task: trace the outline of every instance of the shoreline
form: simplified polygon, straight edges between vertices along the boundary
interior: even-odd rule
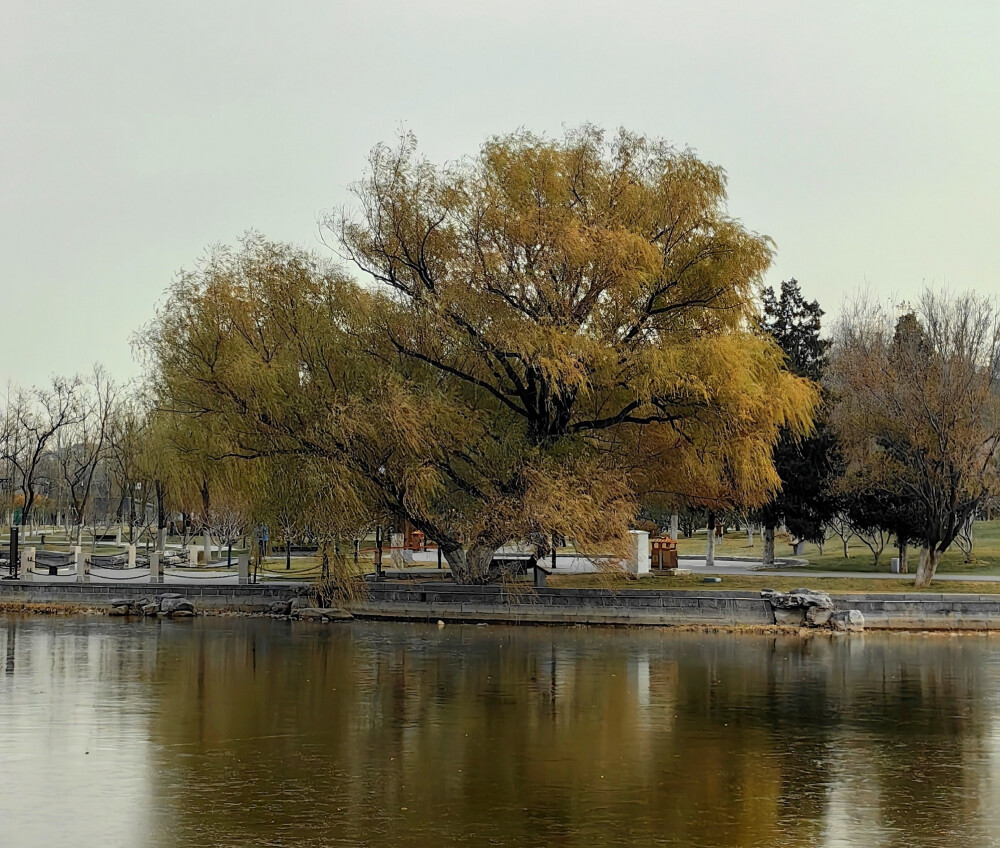
[[[518,583],[513,589],[497,585],[467,586],[444,582],[387,581],[367,584],[367,597],[347,606],[357,619],[543,625],[698,627],[718,629],[775,628],[783,632],[799,630],[797,625],[777,625],[772,605],[756,591],[719,589],[535,588]],[[82,583],[51,583],[0,581],[0,612],[20,614],[108,614],[112,599],[140,600],[174,592],[191,601],[198,614],[267,614],[272,604],[314,597],[312,584],[202,584],[195,586],[174,583],[113,585]],[[941,593],[829,593],[837,611],[858,610],[863,614],[866,630],[941,631],[1000,631],[1000,595]]]

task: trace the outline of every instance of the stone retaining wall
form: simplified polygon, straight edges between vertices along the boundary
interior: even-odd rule
[[[372,585],[369,600],[354,610],[359,617],[457,621],[496,621],[514,623],[588,623],[622,625],[693,625],[746,626],[774,624],[772,607],[754,591],[621,590],[541,588],[507,592],[496,586],[458,586],[446,583],[428,584],[381,583]],[[897,594],[832,595],[837,610],[857,609],[862,612],[868,629],[1000,630],[1000,595]]]
[[[618,591],[600,589],[520,588],[512,592],[497,586],[461,586],[445,582],[389,581],[369,584],[370,598],[351,609],[358,617],[399,619],[554,624],[663,625],[690,625],[745,626],[774,624],[772,607],[757,592],[625,589]],[[245,585],[178,582],[151,584],[42,583],[0,580],[0,601],[95,607],[109,606],[112,598],[141,598],[176,591],[193,601],[197,609],[260,611],[275,601],[287,600],[308,590],[308,584],[253,584]],[[868,629],[1000,630],[1000,595],[942,594],[898,594],[832,595],[837,610],[861,610]]]
[[[191,600],[197,609],[224,609],[238,611],[256,611],[266,609],[271,602],[290,599],[303,590],[306,584],[250,584],[244,585],[212,583],[194,583],[190,580],[154,584],[146,583],[79,583],[63,582],[43,583],[36,580],[29,582],[2,580],[0,584],[0,603],[20,602],[59,605],[64,604],[88,607],[110,606],[111,598],[124,598],[137,599],[156,596],[165,592],[176,592]]]

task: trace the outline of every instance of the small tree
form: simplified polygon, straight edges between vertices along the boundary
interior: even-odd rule
[[[235,504],[227,504],[221,507],[214,508],[209,514],[209,518],[206,524],[209,531],[222,547],[227,548],[227,567],[232,566],[232,550],[234,543],[247,533],[248,521],[245,511]]]

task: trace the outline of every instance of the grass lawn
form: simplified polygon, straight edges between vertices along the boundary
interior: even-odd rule
[[[849,544],[849,558],[844,558],[842,542],[837,536],[825,544],[822,555],[815,544],[807,543],[801,558],[808,560],[808,565],[801,567],[802,571],[888,572],[890,559],[897,554],[893,547],[888,547],[883,551],[879,566],[875,568],[872,553],[860,540],[852,539]],[[943,555],[938,573],[960,574],[965,573],[1000,575],[1000,521],[976,522],[974,534],[973,562],[966,563],[964,554],[954,545]],[[730,532],[716,546],[716,556],[760,557],[762,553],[762,540],[755,534],[754,547],[750,547],[745,533]],[[678,542],[678,550],[681,555],[705,555],[706,536],[703,531],[690,539],[681,538]],[[775,539],[775,556],[779,558],[794,556],[786,536],[782,535]],[[910,572],[915,569],[919,551],[911,547],[909,552]]]
[[[921,592],[986,595],[1000,593],[1000,582],[963,582],[959,581],[937,582],[925,590],[916,590],[911,580],[889,580],[860,577],[838,577],[834,578],[812,577],[806,572],[800,576],[782,577],[763,575],[720,575],[722,583],[703,583],[701,575],[673,577],[656,575],[636,580],[631,580],[599,574],[589,574],[550,576],[546,585],[553,588],[600,588],[620,590],[661,590],[665,589],[706,591],[731,590],[759,591],[765,587],[784,592],[803,587],[834,594],[867,593],[872,594],[891,594]]]

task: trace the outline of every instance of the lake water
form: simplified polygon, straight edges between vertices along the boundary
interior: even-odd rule
[[[907,635],[807,639],[629,630],[434,626],[360,622],[336,626],[231,618],[170,622],[38,617],[0,619],[0,777],[0,844],[6,848],[117,846],[626,846],[1000,846],[1000,638]]]

